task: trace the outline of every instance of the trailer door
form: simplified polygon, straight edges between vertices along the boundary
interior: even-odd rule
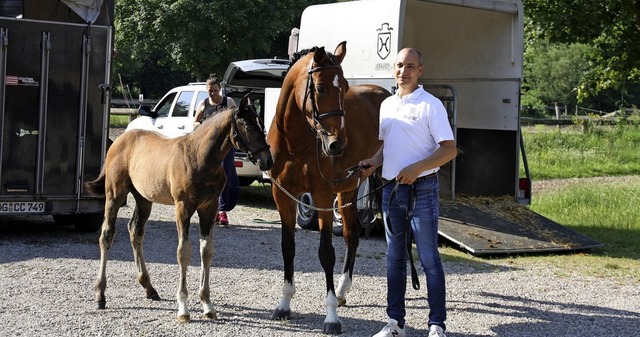
[[[0,121],[2,132],[0,151],[0,197],[47,199],[77,199],[84,195],[83,182],[96,177],[99,173],[103,158],[107,131],[105,127],[107,98],[104,90],[108,85],[110,28],[105,26],[91,26],[20,19],[0,18],[0,29],[2,48],[0,54]],[[77,212],[79,204],[70,203],[57,210],[63,213]],[[57,205],[49,203],[47,212],[54,212]]]

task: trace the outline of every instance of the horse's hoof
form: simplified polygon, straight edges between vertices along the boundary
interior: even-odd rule
[[[327,334],[331,334],[335,335],[343,333],[342,332],[342,323],[340,322],[325,322],[324,325],[324,333]]]
[[[97,304],[98,309],[101,310],[106,308],[106,301],[98,301]]]
[[[345,305],[346,303],[346,298],[342,298],[338,297],[338,307],[341,307]]]
[[[204,313],[203,316],[204,319],[215,320],[217,319],[217,316],[215,312],[206,312],[208,313]]]
[[[147,295],[147,299],[150,299],[154,301],[158,301],[161,300],[161,299],[158,293],[157,292],[152,294]]]
[[[272,321],[273,320],[286,320],[290,319],[291,315],[291,310],[287,310],[275,309],[271,316]]]
[[[188,314],[184,315],[178,315],[177,317],[177,321],[181,323],[186,323],[190,322],[190,315]]]

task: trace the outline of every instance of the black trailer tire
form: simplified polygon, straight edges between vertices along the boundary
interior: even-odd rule
[[[97,232],[101,227],[105,216],[101,213],[96,213],[94,214],[78,214],[74,215],[75,217],[75,229],[80,232],[90,233]]]
[[[296,222],[302,229],[315,230],[319,229],[317,212],[311,208],[306,205],[315,206],[312,198],[310,193],[304,193],[299,199],[301,203],[296,203]],[[307,205],[300,204],[302,203]]]
[[[75,222],[75,215],[73,214],[54,214],[56,215],[52,215],[53,219],[57,225],[65,226],[69,225],[73,225]]]

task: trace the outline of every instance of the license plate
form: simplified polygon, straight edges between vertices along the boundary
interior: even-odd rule
[[[45,211],[45,202],[0,202],[0,213],[41,213]]]

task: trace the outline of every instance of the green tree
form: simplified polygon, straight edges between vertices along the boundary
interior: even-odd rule
[[[542,38],[529,43],[525,53],[524,74],[525,78],[523,104],[526,115],[536,115],[542,113],[541,108],[545,105],[557,104],[572,107],[577,104],[578,87],[584,75],[589,70],[589,64],[586,58],[588,46],[578,43],[570,44],[550,43]]]
[[[114,63],[114,69],[141,90],[148,90],[148,82],[155,81],[163,84],[162,92],[173,86],[184,83],[185,74],[193,80],[204,81],[212,71],[222,76],[229,62],[234,60],[280,56],[287,56],[286,42],[292,28],[298,25],[301,14],[304,8],[311,4],[333,2],[328,0],[281,0],[277,1],[257,0],[176,0],[172,1],[156,0],[116,0],[116,45],[118,56]],[[161,74],[170,78],[157,78],[153,68]],[[143,69],[152,73],[141,73]]]
[[[578,87],[578,99],[583,99],[609,89],[621,92],[622,104],[627,104],[624,100],[640,80],[640,10],[640,0],[604,0],[600,1],[584,0],[523,0],[526,15],[531,26],[527,27],[534,35],[548,40],[553,43],[581,43],[591,47],[586,50],[591,66],[582,79]]]

